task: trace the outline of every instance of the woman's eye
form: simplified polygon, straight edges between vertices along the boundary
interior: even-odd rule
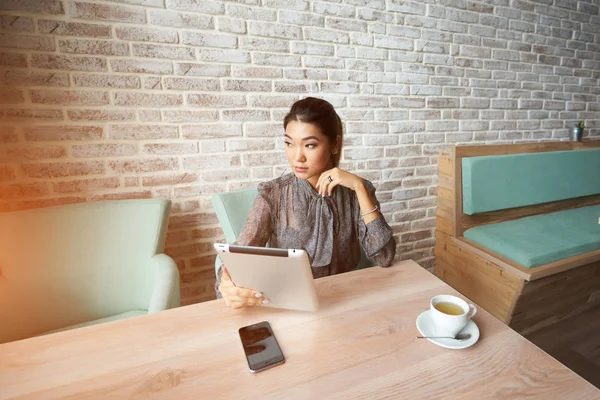
[[[293,145],[289,142],[284,142],[285,144],[285,146],[290,147]]]
[[[307,144],[306,147],[310,149],[313,149],[318,145],[314,144]]]

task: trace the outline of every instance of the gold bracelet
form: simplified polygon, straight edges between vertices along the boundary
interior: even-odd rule
[[[364,217],[375,212],[379,210],[379,208],[376,204],[375,207],[371,210],[365,213],[361,213],[361,217]]]

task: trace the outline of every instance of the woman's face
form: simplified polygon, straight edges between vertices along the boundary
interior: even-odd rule
[[[322,172],[328,169],[332,168],[332,152],[336,147],[331,145],[328,138],[313,124],[296,121],[292,121],[288,123],[285,132],[285,153],[289,163],[297,178],[308,180],[314,188]]]

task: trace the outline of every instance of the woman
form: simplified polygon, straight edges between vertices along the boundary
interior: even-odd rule
[[[380,266],[388,267],[394,260],[396,244],[391,229],[380,212],[372,183],[338,167],[341,152],[343,132],[341,120],[331,104],[324,100],[311,97],[295,102],[284,120],[285,153],[293,172],[271,181],[259,185],[257,196],[236,245],[263,246],[269,243],[270,247],[305,249],[310,259],[314,278],[346,272],[355,269],[361,258],[360,245],[362,245],[368,258]],[[269,304],[263,294],[247,288],[236,287],[225,268],[220,268],[216,285],[218,289],[217,296],[225,298],[227,306],[234,308],[256,305]]]

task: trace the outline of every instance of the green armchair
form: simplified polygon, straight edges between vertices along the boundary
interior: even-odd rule
[[[171,203],[167,200],[146,199],[142,200],[121,200],[94,202],[12,212],[0,213],[0,343],[22,339],[38,335],[157,312],[179,306],[179,276],[177,266],[171,258],[163,253]]]
[[[257,194],[257,189],[245,189],[235,191],[222,193],[212,196],[211,200],[220,224],[223,230],[227,243],[234,243],[244,226],[246,220]],[[373,266],[373,264],[366,256],[363,249],[361,247],[361,260],[356,269],[360,269]],[[217,274],[218,270],[222,263],[219,257],[215,258],[215,274]]]

